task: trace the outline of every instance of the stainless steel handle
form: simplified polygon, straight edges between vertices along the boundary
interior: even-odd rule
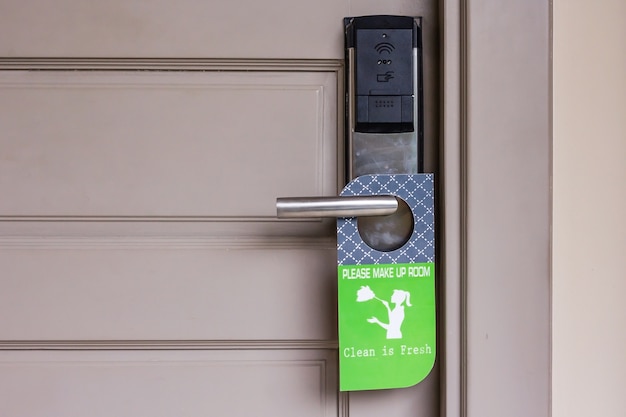
[[[395,213],[398,208],[398,201],[395,196],[383,195],[375,196],[356,196],[334,197],[305,197],[277,198],[276,202],[277,218],[305,218],[338,217],[376,216],[389,215]]]

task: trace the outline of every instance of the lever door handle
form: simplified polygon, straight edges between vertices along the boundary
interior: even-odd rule
[[[395,196],[385,195],[377,195],[375,196],[353,196],[331,197],[303,197],[277,198],[276,202],[277,218],[305,218],[338,217],[379,216],[394,214],[398,208],[398,201]]]

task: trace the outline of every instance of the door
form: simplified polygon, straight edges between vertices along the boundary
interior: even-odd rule
[[[273,206],[277,196],[337,195],[343,176],[342,115],[343,109],[343,17],[370,14],[423,15],[425,31],[426,131],[427,171],[432,171],[436,127],[435,44],[437,13],[435,2],[403,2],[331,1],[300,3],[278,0],[267,2],[110,2],[88,4],[74,0],[54,3],[9,1],[0,5],[0,113],[2,118],[0,140],[0,349],[0,414],[4,416],[293,416],[435,416],[438,412],[438,371],[413,389],[339,394],[337,369],[335,229],[333,221],[278,221]]]

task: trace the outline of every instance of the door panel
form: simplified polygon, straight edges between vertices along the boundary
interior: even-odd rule
[[[205,2],[186,0],[178,1],[175,6],[167,1],[114,0],[97,4],[86,4],[79,0],[63,0],[53,3],[37,0],[26,3],[15,1],[3,3],[0,7],[1,20],[0,31],[0,55],[23,57],[117,57],[136,58],[171,57],[180,58],[197,57],[234,58],[341,58],[342,33],[337,30],[341,18],[349,13],[348,1],[295,2],[288,0],[273,0],[269,2],[242,1],[238,2],[217,1]]]
[[[418,386],[401,390],[341,394],[337,392],[335,223],[331,221],[274,219],[274,199],[279,196],[336,194],[342,178],[343,50],[342,18],[367,14],[399,14],[425,17],[425,97],[427,170],[434,170],[437,124],[437,11],[435,2],[374,1],[272,2],[122,2],[90,3],[62,0],[53,6],[38,0],[27,5],[11,0],[0,5],[0,218],[0,398],[2,416],[94,415],[331,416],[435,416],[438,410],[438,370]]]
[[[3,116],[0,161],[0,216],[93,216],[102,217],[173,216],[241,218],[273,218],[275,195],[335,195],[337,187],[337,72],[332,72],[107,72],[17,72],[0,73],[0,112]]]
[[[335,253],[332,240],[320,242],[294,239],[279,241],[237,239],[226,245],[218,239],[214,242],[206,240],[190,242],[165,238],[152,238],[133,242],[120,239],[76,239],[50,240],[39,237],[39,244],[22,239],[20,245],[5,238],[0,246],[0,264],[4,265],[0,303],[0,332],[5,340],[307,340],[334,340],[336,336]]]
[[[317,417],[335,415],[337,408],[335,364],[333,352],[329,350],[249,350],[242,352],[218,350],[203,351],[172,351],[130,352],[119,351],[47,352],[5,352],[0,360],[0,391],[4,400],[0,403],[0,413],[4,416],[19,416],[110,417],[215,415],[242,416],[260,415],[265,416],[292,415]]]

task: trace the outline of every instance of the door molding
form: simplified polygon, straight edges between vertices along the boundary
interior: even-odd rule
[[[74,351],[95,350],[124,350],[140,350],[144,351],[155,350],[287,350],[338,350],[338,344],[336,340],[204,340],[79,340],[27,340],[25,341],[0,341],[0,351],[42,350],[49,351],[61,351],[70,350]]]
[[[442,392],[442,415],[480,417],[503,416],[548,416],[550,407],[550,265],[551,186],[551,7],[548,1],[525,2],[485,0],[445,0],[440,3],[442,23],[442,173],[444,226],[442,230],[445,280],[442,290],[445,298],[443,345],[445,358]]]
[[[141,70],[162,71],[167,70],[190,71],[246,71],[250,70],[259,71],[302,71],[306,72],[321,71],[343,71],[343,61],[334,59],[230,59],[208,58],[191,58],[187,59],[175,58],[63,58],[12,58],[0,57],[0,70]]]

